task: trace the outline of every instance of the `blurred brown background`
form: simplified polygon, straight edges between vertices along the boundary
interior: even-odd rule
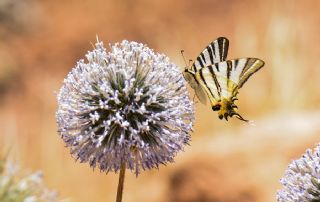
[[[46,184],[51,188],[57,190],[62,198],[70,197],[75,202],[87,202],[114,201],[118,177],[114,172],[106,175],[97,171],[93,172],[89,165],[75,162],[56,131],[55,112],[57,107],[56,94],[62,84],[63,79],[79,59],[84,57],[87,51],[92,49],[91,42],[95,42],[96,34],[106,44],[128,39],[148,44],[152,48],[169,56],[173,62],[181,66],[182,71],[184,64],[179,50],[184,49],[187,58],[194,59],[208,43],[219,36],[226,36],[230,39],[229,59],[247,56],[262,58],[266,63],[265,67],[251,78],[240,92],[239,99],[239,111],[244,117],[255,121],[255,126],[233,119],[228,122],[219,120],[209,106],[196,105],[196,120],[191,145],[185,148],[185,152],[179,153],[174,164],[162,166],[157,170],[143,172],[137,179],[133,173],[127,173],[124,197],[125,202],[149,201],[160,202],[192,202],[201,201],[224,202],[266,202],[275,201],[276,190],[281,188],[279,181],[291,159],[297,158],[308,148],[312,148],[319,142],[320,122],[320,62],[320,1],[314,0],[307,1],[219,0],[179,1],[164,0],[160,1],[138,0],[105,1],[101,0],[42,1],[32,0],[0,0],[0,145],[11,149],[11,154],[26,168],[44,170]]]

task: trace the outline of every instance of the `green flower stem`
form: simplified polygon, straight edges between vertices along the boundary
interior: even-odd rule
[[[116,202],[121,202],[122,200],[123,193],[124,181],[125,177],[126,165],[125,161],[122,161],[121,164],[120,172],[119,177],[118,187],[117,191],[117,195]]]

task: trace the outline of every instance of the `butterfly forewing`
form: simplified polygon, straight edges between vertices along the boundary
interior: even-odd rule
[[[193,64],[191,68],[195,72],[199,71],[201,68],[217,63],[227,60],[226,59],[228,51],[229,43],[228,39],[224,37],[219,37],[219,38],[210,43],[200,54],[196,59]]]

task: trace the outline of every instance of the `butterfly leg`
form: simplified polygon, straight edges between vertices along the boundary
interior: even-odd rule
[[[228,117],[229,115],[230,114],[226,113],[224,115],[225,120],[228,121]]]

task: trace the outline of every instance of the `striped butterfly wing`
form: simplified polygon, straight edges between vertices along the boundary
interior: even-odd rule
[[[229,43],[228,39],[224,37],[219,37],[208,45],[200,54],[196,59],[193,64],[192,63],[191,69],[195,72],[199,71],[201,68],[221,62],[226,60],[227,55],[228,51]]]
[[[206,95],[201,86],[195,78],[194,74],[193,74],[189,72],[183,72],[183,75],[185,79],[194,90],[197,97],[202,104],[206,104],[207,98],[206,100]]]
[[[234,75],[234,77],[239,78],[238,89],[240,89],[243,85],[251,76],[252,75],[264,66],[264,61],[261,60],[256,58],[246,58],[246,62],[243,69],[242,70],[239,75],[237,74]],[[239,60],[241,60],[240,58]]]
[[[215,105],[215,103],[220,101],[224,98],[228,99],[235,95],[238,89],[240,89],[250,76],[256,72],[263,67],[264,63],[262,60],[255,58],[242,58],[238,59],[225,61],[208,66],[203,68],[199,70],[196,77],[206,93],[207,93],[212,105]]]

